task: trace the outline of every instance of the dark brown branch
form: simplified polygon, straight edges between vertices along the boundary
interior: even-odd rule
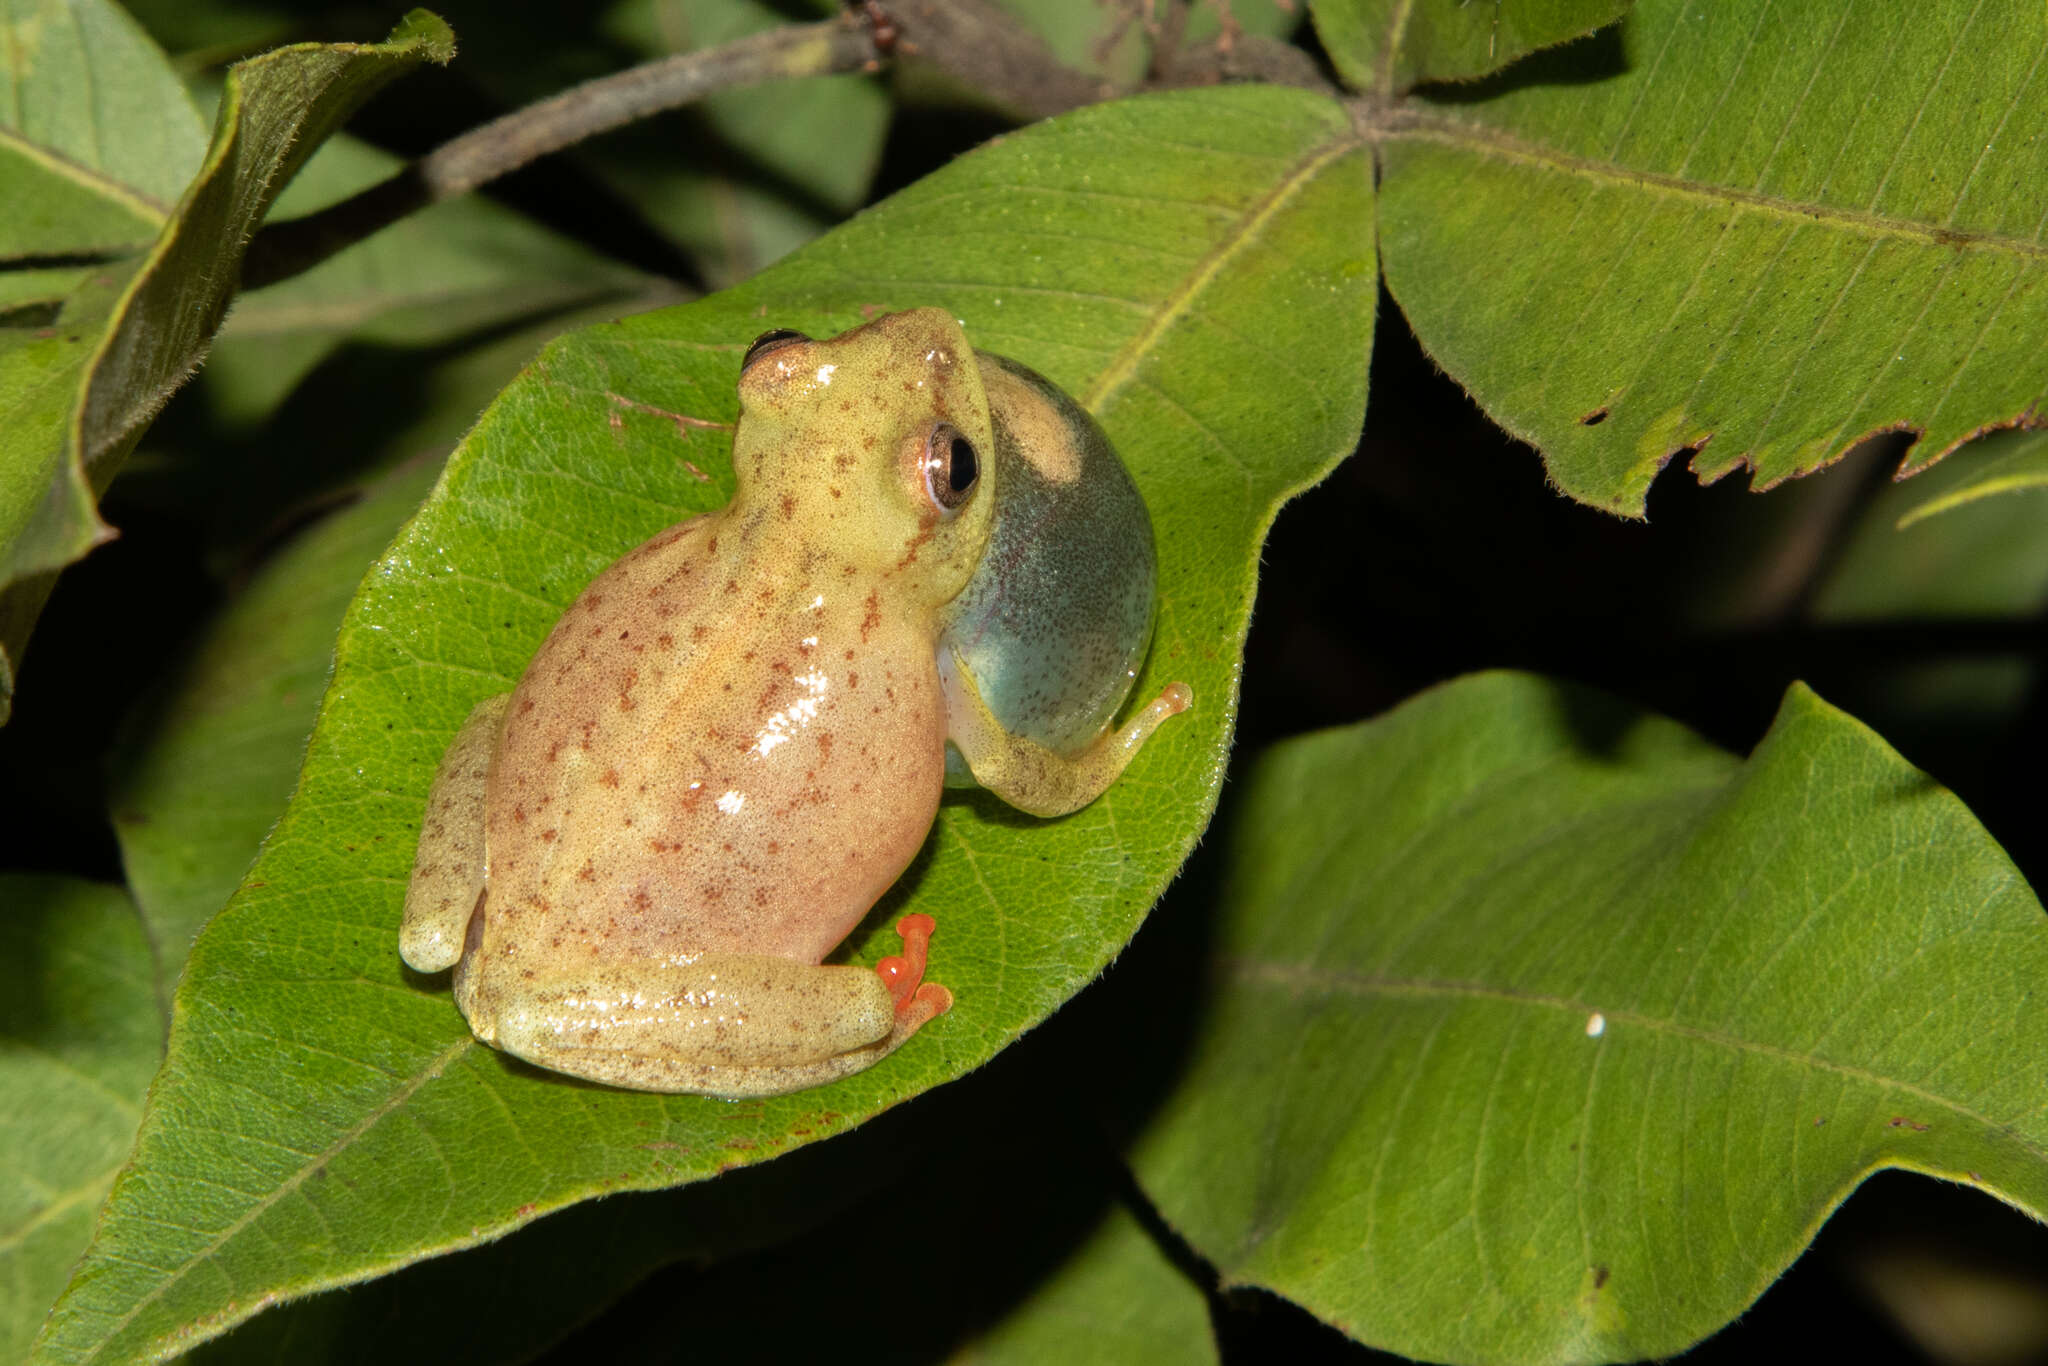
[[[320,212],[265,227],[252,242],[242,272],[243,289],[253,289],[296,275],[421,208],[467,192],[556,151],[656,113],[681,107],[718,91],[769,81],[877,68],[881,58],[869,27],[854,22],[836,20],[776,29],[713,48],[678,55],[584,83],[456,137],[384,181]]]

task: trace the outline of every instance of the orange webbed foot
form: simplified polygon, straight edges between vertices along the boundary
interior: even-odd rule
[[[890,992],[900,1024],[915,1016],[917,1025],[951,1008],[953,1001],[952,993],[943,986],[923,981],[928,955],[929,941],[937,926],[930,915],[916,913],[902,917],[896,929],[903,940],[903,954],[884,957],[874,968]]]

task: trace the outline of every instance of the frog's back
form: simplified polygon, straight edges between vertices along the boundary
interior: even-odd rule
[[[601,959],[625,949],[644,956],[730,949],[817,961],[838,944],[914,856],[935,814],[942,776],[944,719],[929,637],[877,610],[875,594],[847,590],[844,569],[811,556],[805,570],[770,583],[750,570],[762,557],[737,543],[745,530],[719,514],[668,530],[605,571],[562,618],[516,688],[489,779],[484,953]]]

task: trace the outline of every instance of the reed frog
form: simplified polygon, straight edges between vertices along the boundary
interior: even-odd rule
[[[547,1068],[622,1087],[734,1097],[780,1094],[869,1068],[953,1003],[949,990],[923,978],[933,919],[914,913],[898,922],[904,950],[872,968],[823,964],[912,860],[934,821],[944,783],[977,782],[1026,812],[1052,817],[1083,807],[1110,785],[1153,730],[1192,701],[1179,683],[1112,728],[1151,635],[1155,574],[1150,523],[1134,485],[1092,419],[1050,383],[1016,363],[974,351],[949,315],[929,308],[889,316],[827,341],[778,330],[756,340],[741,362],[731,504],[662,532],[602,572],[564,613],[512,692],[479,703],[449,746],[433,781],[403,917],[401,955],[423,973],[454,967],[454,998],[480,1040]]]

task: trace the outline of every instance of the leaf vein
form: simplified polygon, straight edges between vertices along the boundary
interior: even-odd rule
[[[1234,980],[1242,984],[1277,986],[1291,991],[1316,990],[1337,994],[1432,1001],[1479,1000],[1547,1009],[1574,1016],[1591,1014],[1592,1005],[1553,994],[1475,982],[1422,979],[1380,974],[1363,974],[1300,964],[1265,962],[1237,958],[1224,960]],[[1883,1091],[1907,1094],[2018,1143],[2035,1160],[2048,1160],[2048,1146],[1967,1105],[1912,1082],[1879,1074],[1869,1069],[1792,1048],[1623,1009],[1602,1008],[1611,1035],[1618,1025],[1722,1048],[1736,1055],[1761,1057],[1829,1073]]]
[[[1669,173],[1625,167],[1610,160],[1585,157],[1527,141],[1495,129],[1436,115],[1407,114],[1382,126],[1377,134],[1381,139],[1431,142],[1543,170],[1713,205],[1744,207],[1803,226],[1815,224],[1844,232],[1899,239],[1958,250],[1977,251],[2048,261],[2048,243],[1992,231],[1954,228],[1899,216],[1686,179]]]

